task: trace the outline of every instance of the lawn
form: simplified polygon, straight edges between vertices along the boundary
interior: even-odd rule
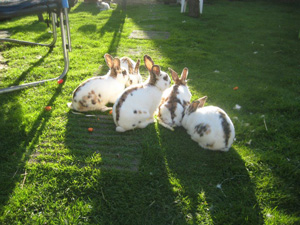
[[[73,49],[70,53],[70,69],[62,85],[54,81],[35,87],[0,95],[0,224],[162,224],[300,224],[300,146],[300,42],[299,38],[300,4],[271,1],[239,1],[209,0],[204,3],[203,15],[198,18],[190,18],[187,13],[180,14],[180,6],[159,4],[127,6],[127,11],[115,5],[112,10],[100,11],[94,5],[80,2],[69,13]],[[125,56],[142,60],[140,70],[145,80],[148,75],[144,66],[143,57],[146,53],[166,72],[169,66],[180,74],[184,66],[189,68],[188,84],[194,99],[208,95],[207,105],[216,105],[225,110],[234,122],[237,137],[229,153],[215,152],[202,149],[188,135],[182,126],[171,132],[155,122],[144,129],[129,131],[121,134],[116,132],[112,117],[109,113],[92,112],[81,115],[74,114],[66,105],[71,101],[73,90],[83,81],[90,77],[106,74],[108,70],[103,57],[105,53],[120,57]],[[0,70],[0,88],[57,76],[63,71],[63,60],[59,41],[53,50],[43,47],[31,47],[8,43],[0,43],[1,63],[7,67]],[[37,21],[37,15],[0,22],[0,30],[8,30],[12,38],[36,41],[51,41],[47,26]],[[169,32],[169,39],[138,39],[128,38],[134,30]],[[94,127],[94,132],[88,132],[88,127]],[[45,110],[45,106],[52,106],[50,111]]]

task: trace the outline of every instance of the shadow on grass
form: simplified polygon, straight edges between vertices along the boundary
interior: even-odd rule
[[[87,117],[70,113],[68,117],[66,136],[66,144],[71,151],[73,161],[80,169],[77,174],[68,181],[64,181],[65,186],[58,188],[63,190],[67,189],[88,204],[91,210],[83,216],[93,223],[134,224],[233,224],[263,224],[263,218],[256,198],[254,189],[243,161],[237,152],[233,149],[226,153],[207,151],[200,148],[197,143],[192,141],[183,128],[179,128],[172,132],[154,124],[150,125],[146,128],[131,131],[124,133],[117,133],[111,115],[97,115],[93,117]],[[83,187],[72,186],[72,180],[87,179],[81,182],[88,184]],[[93,127],[94,131],[90,134],[87,130],[88,127]]]
[[[100,9],[96,7],[96,3],[81,3],[76,5],[79,5],[74,7],[76,8],[72,9],[72,13],[76,13],[85,12],[91,13],[93,15],[98,15],[96,14],[100,13]],[[89,7],[92,5],[94,7]]]
[[[46,57],[48,57],[53,50],[53,48],[49,48],[48,52],[38,60],[34,63],[26,70],[20,74],[16,80],[11,84],[7,87],[14,86],[16,86],[20,84],[23,80],[25,80],[27,75],[35,68],[41,65],[44,61]],[[16,45],[15,47],[17,47]],[[32,82],[34,82],[33,80]]]
[[[186,214],[195,223],[203,223],[211,220],[215,224],[233,224],[251,224],[263,224],[263,216],[255,195],[254,186],[251,182],[250,178],[243,161],[238,153],[232,147],[227,153],[204,150],[198,146],[196,142],[192,141],[183,128],[177,128],[173,133],[158,125],[157,131],[160,141],[161,149],[164,153],[165,161],[169,179],[175,191],[177,200]],[[203,219],[203,215],[208,216]]]
[[[23,116],[22,105],[18,99],[19,91],[0,95],[0,108],[5,110],[0,110],[0,127],[1,131],[0,140],[1,140],[0,145],[1,156],[0,160],[1,182],[3,182],[0,198],[0,213],[2,214],[7,201],[9,200],[9,196],[13,193],[17,183],[24,178],[25,169],[25,165],[29,158],[33,150],[33,146],[38,142],[40,136],[43,132],[46,124],[51,116],[52,112],[42,109],[41,111],[30,127],[26,127]],[[63,83],[54,90],[52,96],[44,106],[53,105],[56,99],[62,91]]]
[[[98,30],[97,31],[97,26],[94,24],[85,24],[78,28],[78,31],[83,33],[90,34],[95,34],[95,36],[101,43],[101,39],[107,32],[111,32],[113,33],[113,37],[110,43],[105,43],[106,46],[108,46],[106,52],[114,56],[117,52],[118,47],[120,42],[124,24],[126,16],[126,12],[120,9],[122,7],[118,6],[117,7],[117,8],[113,10],[111,15],[105,24]],[[78,12],[76,11],[81,11],[81,6],[86,4],[80,4],[80,6],[76,8],[73,12],[74,13]],[[88,5],[89,12],[93,11],[95,7],[92,8],[90,4]],[[85,10],[87,10],[87,7],[85,7]],[[98,11],[100,10],[96,8]]]
[[[46,31],[47,29],[47,25],[46,27],[43,21],[42,23],[38,21],[37,22],[38,18],[36,18],[36,21],[34,21],[20,25],[14,26],[15,27],[10,27],[6,29],[4,29],[8,31],[12,34],[16,34],[22,32],[30,32],[39,33],[42,31]],[[11,21],[7,21],[7,23],[13,22],[17,20],[22,20],[25,18],[23,17],[21,18],[16,18]],[[5,26],[5,23],[4,24]]]
[[[8,95],[0,95],[0,125],[1,129],[0,136],[0,174],[1,186],[0,193],[0,213],[2,213],[2,208],[5,203],[8,199],[14,188],[16,182],[20,179],[20,174],[25,171],[17,166],[22,156],[23,152],[20,148],[20,146],[26,136],[26,128],[23,124],[22,126],[23,116],[22,108],[17,98],[17,93],[12,93]]]
[[[100,39],[106,32],[110,32],[112,31],[114,32],[112,40],[109,45],[108,48],[107,52],[110,54],[114,55],[117,53],[117,49],[119,45],[125,21],[126,16],[126,12],[125,12],[119,8],[121,8],[118,4],[118,6],[112,13],[112,14],[109,19],[103,27],[99,30],[100,35]]]
[[[80,115],[75,115],[69,112],[65,142],[73,158],[73,162],[80,168],[81,175],[76,175],[68,181],[64,181],[65,186],[57,189],[70,189],[69,192],[74,194],[78,197],[76,193],[80,193],[81,198],[85,203],[90,205],[90,212],[80,216],[87,218],[87,222],[98,224],[179,224],[185,224],[185,216],[175,204],[175,195],[169,182],[164,163],[162,152],[159,145],[154,125],[149,125],[146,129],[140,130],[135,130],[124,133],[117,133],[111,115],[98,114],[94,117],[87,117]],[[73,185],[69,182],[80,179],[85,179],[84,183],[89,184],[79,188]],[[87,127],[94,127],[93,132],[89,133]]]
[[[86,33],[95,33],[97,28],[97,26],[92,24],[88,24],[81,26],[78,30],[79,32]]]

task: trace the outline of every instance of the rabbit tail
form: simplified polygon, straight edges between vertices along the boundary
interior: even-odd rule
[[[75,108],[73,108],[73,104],[74,103],[71,102],[67,103],[68,108],[73,109]]]

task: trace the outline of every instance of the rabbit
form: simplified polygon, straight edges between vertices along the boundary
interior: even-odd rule
[[[181,122],[186,105],[190,102],[191,96],[192,96],[187,85],[188,68],[184,68],[181,75],[181,78],[179,78],[177,73],[173,69],[169,68],[172,77],[175,83],[169,88],[164,91],[161,102],[158,108],[158,115],[157,115],[159,123],[163,126],[171,130],[175,129],[172,127],[181,126]]]
[[[127,73],[129,74],[129,79],[125,85],[126,87],[130,87],[129,86],[142,83],[142,77],[139,72],[140,60],[137,60],[137,62],[133,61],[131,58],[127,57],[123,57],[120,59],[121,63],[121,67],[127,69]]]
[[[125,85],[129,78],[126,69],[122,68],[119,57],[114,58],[110,55],[106,53],[104,57],[109,68],[110,68],[109,72],[105,75],[92,78],[87,80],[81,84],[74,90],[73,95],[72,103],[68,103],[69,108],[82,112],[97,110],[104,111],[111,110],[113,107],[107,107],[106,104],[115,102],[120,94],[124,91]]]
[[[145,128],[149,124],[154,122],[154,114],[160,102],[163,91],[169,87],[171,81],[168,74],[165,72],[161,71],[160,66],[154,64],[154,63],[150,56],[146,55],[145,54],[144,59],[145,67],[147,68],[150,74],[148,79],[142,84],[129,87],[120,95],[118,99],[113,106],[113,111],[112,111],[114,122],[116,125],[116,132],[123,132],[137,128]]]
[[[108,3],[101,1],[97,1],[97,7],[101,9],[99,10],[102,11],[109,10],[110,9],[110,5]]]
[[[227,114],[221,108],[214,106],[209,106],[203,107],[206,101],[207,97],[206,96],[194,101],[186,107],[184,115],[182,121],[182,126],[186,129],[188,134],[191,135],[192,140],[198,142],[201,147],[205,149],[213,150],[228,151],[233,143],[235,136],[235,131],[234,126],[231,120]]]

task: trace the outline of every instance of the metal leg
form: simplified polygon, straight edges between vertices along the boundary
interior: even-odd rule
[[[64,10],[65,17],[66,27],[68,42],[68,48],[71,53],[71,40],[69,23],[68,12],[68,8],[64,8],[63,10]]]
[[[187,1],[188,0],[181,0],[181,13],[184,13],[186,11]]]
[[[200,14],[202,14],[203,8],[203,0],[199,0]]]
[[[60,15],[60,24],[61,30],[62,46],[63,50],[64,58],[65,65],[64,70],[60,76],[56,79],[62,79],[67,73],[69,68],[69,64],[68,49],[67,51],[68,46],[66,42],[66,32],[64,24],[64,13],[67,19],[68,17],[68,13],[65,9],[63,13],[61,10]],[[69,27],[70,26],[66,25],[67,29],[67,33],[69,34]],[[69,35],[68,38],[70,37]],[[69,38],[68,40],[70,40]],[[69,45],[70,47],[70,44]]]
[[[34,82],[6,88],[2,89],[0,89],[0,94],[22,89],[29,87],[38,86],[36,85],[42,84],[49,81],[57,80],[61,79],[67,74],[69,67],[68,44],[67,46],[66,41],[66,32],[64,24],[64,14],[65,14],[68,25],[68,12],[61,10],[59,12],[60,21],[62,44],[64,59],[64,69],[62,73],[59,77]],[[49,44],[42,44],[30,42],[14,40],[15,39],[0,39],[0,41],[7,41],[19,43],[21,44],[38,45],[50,47],[53,47],[57,39],[56,24],[56,22],[57,18],[55,13],[52,13],[53,38],[53,41]],[[69,26],[67,26],[67,32],[69,35]],[[69,36],[69,41],[70,41],[70,34]],[[69,42],[69,46],[70,46],[70,42]]]

